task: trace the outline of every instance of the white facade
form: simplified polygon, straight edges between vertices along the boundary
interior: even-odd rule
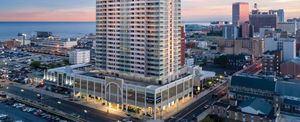
[[[36,46],[37,45],[47,47],[62,48],[71,48],[77,45],[78,43],[78,39],[69,39],[71,38],[60,40],[61,39],[51,38],[47,38],[43,39],[40,39],[34,42]]]
[[[21,46],[28,45],[30,45],[31,44],[31,40],[26,40],[28,39],[24,40],[21,40],[17,39],[16,41],[20,42],[21,44]]]
[[[78,50],[74,50],[69,52],[69,63],[72,64],[76,64],[89,63],[90,61],[90,50],[84,50],[76,49]]]
[[[194,58],[186,58],[186,66],[191,67],[195,66],[194,65]]]
[[[29,40],[27,39],[27,35],[22,33],[19,33],[17,39],[15,40],[21,43],[21,46],[28,45],[32,44],[31,43],[31,40]]]
[[[169,82],[170,77],[177,77],[178,73],[181,68],[180,62],[181,34],[180,36],[181,16],[181,0],[113,0],[97,0],[97,29],[96,36],[97,34],[96,51],[96,64],[99,68],[118,74],[124,74],[142,78],[151,78],[153,83],[161,81],[165,83]]]
[[[267,51],[273,51],[278,49],[278,41],[276,40],[272,37],[270,38],[265,38],[264,41],[264,50]]]
[[[205,41],[198,41],[198,46],[199,48],[203,48],[206,49],[208,47],[208,43]]]
[[[283,53],[283,60],[286,61],[291,60],[296,58],[296,40],[294,39],[282,39]]]
[[[277,38],[271,37],[273,38],[265,38],[264,42],[266,43],[264,45],[265,51],[271,51],[282,50],[283,54],[283,60],[286,61],[293,59],[296,57],[296,39],[292,38]]]
[[[77,64],[79,65],[74,65],[52,69],[48,70],[44,75],[44,79],[47,85],[60,86],[72,90],[74,97],[79,97],[88,100],[91,95],[95,99],[94,102],[99,102],[111,107],[117,106],[116,110],[117,109],[123,110],[128,112],[128,108],[131,107],[140,108],[145,115],[148,114],[152,115],[152,119],[163,119],[165,113],[164,110],[169,108],[173,109],[178,107],[185,99],[193,97],[193,85],[194,87],[193,75],[188,74],[184,76],[181,76],[181,78],[170,83],[163,85],[157,85],[141,82],[137,79],[134,80],[118,78],[110,75],[100,75],[96,71],[98,70],[87,70],[89,69],[93,69],[91,65],[87,64]],[[90,75],[82,75],[86,73]]]

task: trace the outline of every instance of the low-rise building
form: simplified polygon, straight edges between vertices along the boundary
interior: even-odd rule
[[[276,90],[280,96],[281,100],[281,106],[280,104],[281,113],[284,114],[288,114],[296,116],[300,116],[300,88],[300,84],[299,80],[295,80],[283,81],[284,80],[277,82],[276,86]]]
[[[90,50],[78,49],[74,50],[69,52],[69,63],[72,64],[76,64],[89,63],[90,61]]]
[[[281,22],[277,24],[277,29],[280,29],[281,31],[285,31],[289,34],[294,35],[296,34],[297,26],[296,22]]]
[[[231,105],[227,103],[222,102],[218,102],[213,105],[212,108],[212,114],[226,119],[234,121],[253,122],[276,122],[278,118],[277,119],[276,113],[278,113],[278,111],[275,111],[272,105],[266,101],[262,99],[250,99],[252,100],[243,101],[238,104],[240,105]]]
[[[230,67],[235,67],[233,68],[241,69],[252,64],[253,60],[253,56],[252,55],[244,54],[240,54],[238,55],[227,55],[228,63],[227,65]]]
[[[274,104],[278,104],[278,96],[275,91],[275,88],[277,79],[270,77],[264,77],[245,75],[235,75],[237,76],[233,76],[231,80],[231,84],[230,88],[229,97],[234,100],[242,101],[249,100],[257,98],[264,99]]]
[[[78,44],[78,40],[80,39],[74,38],[61,39],[57,38],[42,38],[40,39],[38,38],[34,40],[31,42],[35,45],[41,46],[44,47],[62,48],[71,48],[77,45]]]
[[[191,67],[193,67],[195,62],[194,58],[186,58],[186,66]]]
[[[164,115],[164,111],[169,108],[173,109],[177,107],[182,104],[185,99],[193,97],[193,74],[186,73],[181,75],[180,74],[178,78],[171,82],[163,85],[154,83],[152,79],[142,79],[138,77],[131,77],[120,75],[112,74],[108,72],[101,70],[95,69],[92,65],[86,64],[79,64],[70,66],[57,68],[48,70],[44,75],[44,79],[47,86],[56,87],[61,87],[67,89],[72,92],[72,95],[77,98],[81,98],[88,101],[97,101],[105,105],[115,109],[122,110],[127,112],[132,109],[136,110],[137,109],[141,110],[140,112],[146,115],[154,116],[154,119],[160,119]]]
[[[4,47],[10,49],[16,48],[21,46],[21,42],[14,40],[11,40],[7,41],[1,42]]]
[[[217,50],[222,53],[227,54],[232,54],[236,55],[241,54],[249,54],[254,56],[255,57],[261,57],[264,51],[264,41],[259,39],[246,39],[244,40],[219,40],[218,43],[218,48]]]
[[[265,38],[264,44],[266,46],[264,47],[265,51],[273,51],[282,50],[283,56],[283,61],[286,61],[291,60],[295,58],[296,58],[296,40],[293,38],[279,38],[273,36]]]
[[[289,61],[288,61],[281,64],[280,67],[280,71],[282,75],[290,76],[291,77],[295,79],[300,79],[300,59],[294,59]]]

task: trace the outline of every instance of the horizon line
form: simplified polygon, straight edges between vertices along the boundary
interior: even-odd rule
[[[69,23],[74,22],[97,22],[95,21],[63,21],[65,20],[57,21],[21,21],[15,20],[9,21],[11,20],[6,21],[8,20],[2,21],[0,19],[0,22],[42,22],[40,23],[45,22],[71,22]],[[181,22],[186,22],[195,23],[200,22],[201,24],[201,22],[205,23],[209,22],[222,21],[227,21],[225,20],[218,20],[204,21],[199,20],[199,21],[192,20],[190,21],[183,21]]]

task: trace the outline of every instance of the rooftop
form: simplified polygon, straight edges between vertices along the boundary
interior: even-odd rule
[[[85,76],[93,78],[105,80],[106,77],[114,77],[118,78],[123,79],[126,84],[131,84],[140,86],[149,88],[154,89],[161,87],[163,85],[152,83],[154,82],[146,82],[140,77],[132,77],[134,78],[124,77],[120,76],[111,74],[105,71],[102,71],[97,69],[90,64],[78,64],[69,66],[63,67],[61,67],[53,69],[47,70],[50,71],[55,71],[65,73],[71,73],[75,75]],[[179,78],[184,78],[190,76],[189,74],[184,74],[186,75],[183,75]]]
[[[275,91],[275,89],[276,79],[273,79],[265,77],[261,77],[250,75],[236,75],[232,77],[231,82],[231,86],[236,86],[250,88],[264,90],[271,91]]]
[[[255,111],[259,111],[257,112],[264,115],[269,115],[271,113],[272,109],[272,105],[270,104],[266,101],[262,99],[251,99],[253,100],[244,101],[239,104],[240,107],[242,108],[250,107],[251,108],[255,110]],[[247,113],[247,111],[243,111],[243,109],[242,110],[242,111]]]

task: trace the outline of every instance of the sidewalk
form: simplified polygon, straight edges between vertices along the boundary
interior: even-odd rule
[[[225,83],[227,82],[223,82],[219,84],[211,89],[208,89],[195,96],[195,94],[193,98],[190,98],[184,101],[185,102],[177,103],[181,105],[179,105],[177,110],[176,106],[175,104],[175,108],[171,107],[170,109],[169,107],[167,111],[166,109],[164,113],[163,111],[163,118],[162,118],[163,120],[167,119],[171,117],[182,110],[190,105],[204,96],[208,94],[218,88]]]
[[[109,113],[118,115],[123,117],[127,117],[127,116],[123,111],[109,108],[109,107],[102,105],[103,104],[92,99],[90,100],[86,100],[72,101],[68,100],[71,98],[67,95],[64,95],[60,94],[45,90],[46,89],[35,88],[35,86],[28,85],[23,85],[14,83],[14,86],[19,87],[25,90],[29,90],[37,92],[41,94],[42,94],[56,98],[61,99],[66,101],[75,103],[88,107],[99,110],[104,112],[108,112],[106,111],[109,110]]]

